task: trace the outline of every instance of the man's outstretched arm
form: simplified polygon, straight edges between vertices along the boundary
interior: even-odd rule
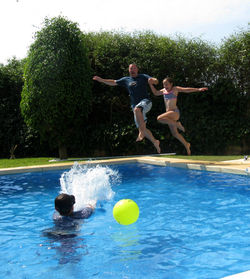
[[[103,83],[110,86],[116,86],[117,84],[115,80],[109,79],[104,79],[98,76],[94,76],[93,79],[93,80],[98,81],[98,82]]]

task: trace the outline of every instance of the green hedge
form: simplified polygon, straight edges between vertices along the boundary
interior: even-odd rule
[[[150,32],[137,32],[133,33],[113,32],[84,33],[81,35],[85,45],[92,73],[105,78],[117,79],[128,74],[128,65],[132,62],[136,62],[142,72],[157,77],[160,81],[158,88],[162,87],[161,82],[166,75],[174,77],[176,84],[182,86],[197,87],[208,86],[209,90],[205,93],[179,94],[178,103],[181,113],[181,120],[186,129],[185,136],[191,144],[193,154],[237,154],[250,153],[250,130],[249,74],[249,31],[240,31],[223,42],[219,48],[198,38],[172,37],[163,36]],[[63,118],[63,112],[57,105],[53,109],[55,114],[63,119],[60,125],[71,128],[71,132],[74,136],[67,142],[69,154],[73,156],[105,156],[156,153],[152,145],[148,140],[136,144],[137,132],[130,107],[128,94],[123,88],[106,86],[95,81],[92,85],[92,90],[87,93],[91,101],[91,110],[85,110],[88,118],[84,120],[76,112],[73,118]],[[22,84],[21,77],[23,69],[18,72],[19,88],[14,87],[16,74],[6,74],[6,67],[15,68],[11,63],[6,66],[0,65],[0,78],[1,104],[8,94],[12,96],[16,114],[7,113],[8,108],[3,106],[5,113],[0,114],[1,128],[0,146],[3,156],[7,158],[12,141],[24,148],[26,142],[27,148],[16,149],[16,155],[23,156],[33,151],[35,155],[54,155],[55,150],[52,146],[48,146],[49,136],[47,132],[45,143],[38,143],[39,138],[37,132],[27,129],[20,115],[19,105]],[[175,139],[171,136],[167,126],[157,123],[156,117],[165,110],[162,98],[152,96],[153,106],[148,115],[148,126],[157,139],[161,139],[162,152],[175,152],[179,154],[185,154],[184,147]],[[30,59],[39,60],[32,67],[40,67],[40,55],[36,54],[33,45],[27,62],[31,65]],[[76,103],[83,107],[79,101],[84,94],[83,88],[78,98],[70,97],[70,111]],[[66,72],[73,70],[76,61],[72,60],[65,69],[66,77],[70,77]],[[15,119],[19,119],[16,125],[17,129],[7,129],[8,124]],[[45,110],[50,98],[44,94],[44,101],[42,105]],[[64,86],[71,86],[73,79],[66,79]],[[23,137],[16,137],[16,132],[21,133]],[[52,79],[51,86],[57,86]],[[62,90],[58,90],[59,94],[61,99]],[[39,120],[35,127],[37,131],[39,124]],[[42,146],[47,146],[46,152]],[[48,62],[48,68],[52,65]],[[60,49],[60,45],[55,48]]]
[[[185,138],[191,142],[193,154],[223,154],[229,152],[231,146],[238,146],[237,152],[249,152],[249,148],[246,143],[249,138],[249,118],[247,107],[249,103],[249,89],[241,83],[241,76],[235,75],[241,67],[241,74],[248,70],[246,61],[242,64],[234,62],[234,57],[239,59],[238,41],[247,41],[249,37],[247,32],[240,33],[232,42],[237,42],[237,48],[233,51],[234,44],[230,43],[232,61],[225,57],[231,37],[219,49],[212,45],[199,39],[188,39],[183,37],[171,38],[160,36],[150,32],[127,34],[112,32],[105,32],[101,33],[87,33],[84,38],[88,41],[91,64],[95,74],[107,78],[117,79],[127,74],[128,66],[132,61],[138,64],[141,72],[147,73],[161,80],[168,75],[174,77],[177,85],[196,87],[209,86],[209,91],[205,93],[179,94],[178,105],[181,111],[181,120],[186,128]],[[90,137],[88,150],[96,150],[97,154],[102,146],[102,153],[112,154],[145,153],[155,152],[150,143],[146,141],[142,143],[135,143],[137,131],[133,124],[133,118],[129,108],[129,103],[127,92],[121,88],[115,88],[95,83],[93,89],[93,107],[96,108],[91,116],[97,129],[92,129],[92,122],[88,126]],[[170,135],[168,127],[158,124],[156,120],[157,116],[165,110],[162,98],[153,97],[153,107],[148,116],[148,126],[156,137],[160,138],[163,152],[175,152],[185,154],[184,147]],[[241,42],[242,54],[248,45]],[[104,117],[95,112],[101,110]]]

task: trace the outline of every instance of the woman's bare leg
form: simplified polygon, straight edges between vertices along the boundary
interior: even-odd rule
[[[179,119],[179,113],[171,111],[162,114],[157,117],[157,119],[160,123],[165,124],[167,124],[176,125],[177,129],[181,130],[181,131],[185,132],[185,129],[181,123],[178,119]]]
[[[176,123],[177,129],[182,130],[180,131],[185,132],[185,128],[184,127],[181,123],[182,122],[178,121]]]
[[[172,135],[180,141],[184,146],[186,150],[188,155],[191,155],[191,152],[190,147],[191,147],[190,143],[185,140],[183,136],[179,133],[176,126],[174,125],[169,125],[170,130]]]
[[[157,119],[160,123],[165,124],[175,125],[178,129],[183,130],[181,131],[185,130],[181,123],[180,124],[179,117],[179,113],[174,111],[168,111],[158,116]]]

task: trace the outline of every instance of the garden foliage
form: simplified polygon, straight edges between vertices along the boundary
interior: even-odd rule
[[[92,75],[98,75],[104,78],[118,79],[128,73],[128,65],[133,62],[137,64],[141,73],[146,73],[159,79],[158,89],[162,88],[162,80],[167,76],[173,76],[176,85],[187,87],[200,87],[207,86],[209,90],[202,93],[179,94],[178,105],[181,112],[181,121],[186,128],[185,137],[191,144],[192,154],[241,154],[250,152],[250,140],[249,63],[249,32],[244,30],[232,35],[223,41],[220,46],[216,46],[199,38],[188,38],[181,36],[170,37],[159,35],[149,31],[131,33],[113,32],[81,33],[76,24],[60,17],[45,21],[45,25],[36,35],[35,41],[31,46],[24,69],[24,84],[21,105],[23,115],[28,127],[32,127],[31,133],[36,137],[35,131],[39,132],[39,136],[48,146],[47,151],[54,153],[54,146],[67,146],[71,156],[106,156],[156,153],[150,141],[135,143],[138,132],[134,124],[128,94],[123,88],[106,86],[97,82],[92,82]],[[21,141],[20,137],[16,137],[16,133],[27,133],[18,108],[20,100],[22,69],[16,74],[6,76],[6,69],[14,66],[10,63],[6,66],[0,66],[0,87],[2,100],[10,94],[16,109],[16,115],[6,112],[12,110],[3,105],[6,117],[2,115],[0,120],[3,124],[0,129],[7,135],[0,137],[0,145],[5,155],[9,148],[4,143],[8,137],[8,144],[13,145],[10,139],[18,138],[14,142]],[[153,104],[152,110],[148,114],[148,126],[156,138],[160,139],[163,152],[174,152],[185,155],[184,147],[171,136],[167,126],[157,123],[156,117],[165,110],[162,97],[154,97],[151,93]],[[17,118],[21,120],[15,132],[8,123]],[[17,75],[19,87],[15,87]],[[35,155],[45,155],[42,148],[41,153]]]
[[[42,139],[49,139],[50,145],[59,147],[60,158],[67,157],[66,147],[71,145],[75,138],[79,138],[78,135],[88,117],[91,106],[91,72],[86,49],[81,32],[77,25],[62,17],[46,19],[43,28],[36,35],[35,42],[31,45],[24,71],[24,85],[22,93],[21,110],[27,125],[38,131]]]

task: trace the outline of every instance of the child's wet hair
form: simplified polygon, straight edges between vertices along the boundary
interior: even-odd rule
[[[70,213],[72,208],[75,203],[75,199],[74,195],[70,195],[66,194],[63,193],[56,197],[55,202],[55,207],[56,209],[61,215],[66,216]]]

